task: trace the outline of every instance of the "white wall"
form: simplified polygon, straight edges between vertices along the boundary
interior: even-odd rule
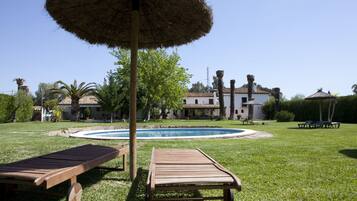
[[[218,103],[218,99],[215,97],[185,97],[184,99],[186,100],[186,104],[196,104],[195,101],[196,99],[198,102],[198,104],[203,104],[208,105],[209,103],[209,99],[213,99],[214,101],[215,106],[216,104],[220,104]]]
[[[252,97],[254,98],[256,103],[258,103],[263,104],[261,105],[255,105],[254,108],[254,119],[264,119],[264,115],[262,110],[262,105],[267,102],[269,99],[269,95],[267,94],[253,94]],[[247,118],[248,116],[248,106],[244,107],[242,107],[242,97],[246,97],[248,100],[248,95],[246,94],[235,94],[235,98],[234,102],[235,110],[234,118],[235,118],[239,115],[243,118]],[[228,118],[230,115],[230,94],[224,94],[224,103],[226,110],[226,117]],[[238,110],[238,114],[237,113],[236,115],[236,110]]]

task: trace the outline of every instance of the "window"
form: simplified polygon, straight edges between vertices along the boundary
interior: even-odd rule
[[[195,99],[195,104],[198,104],[198,99]]]
[[[241,101],[242,99],[242,107],[246,107],[248,105],[244,104],[247,103],[247,97],[242,97]]]
[[[183,104],[186,104],[186,99],[183,99]]]
[[[214,103],[213,99],[209,99],[209,104],[213,105]]]
[[[244,113],[244,110],[242,108],[241,113]]]
[[[238,110],[235,110],[235,114],[238,114]]]

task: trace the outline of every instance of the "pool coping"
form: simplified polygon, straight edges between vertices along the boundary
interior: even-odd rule
[[[237,130],[237,133],[215,135],[203,136],[188,136],[176,137],[178,136],[172,137],[138,137],[135,139],[142,140],[177,140],[198,139],[208,139],[229,138],[236,138],[243,137],[256,134],[257,132],[258,131],[247,129],[225,128],[154,128],[157,129],[176,129],[174,130],[193,129],[224,129]],[[126,137],[108,137],[92,136],[88,136],[88,134],[100,132],[126,131],[128,131],[128,129],[113,129],[109,130],[99,130],[81,131],[74,133],[70,134],[69,137],[80,138],[88,139],[107,140],[127,140],[130,138]],[[136,129],[139,130],[152,130],[152,127],[151,129],[147,129],[143,128],[144,129]]]

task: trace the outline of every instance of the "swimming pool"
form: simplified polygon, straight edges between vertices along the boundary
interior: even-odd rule
[[[208,138],[227,138],[240,137],[254,134],[257,131],[245,129],[218,128],[156,128],[154,129],[137,129],[137,139],[142,140],[150,140],[173,139],[185,139]],[[83,131],[75,133],[70,135],[72,137],[86,138],[93,139],[108,139],[129,140],[129,129],[119,129],[117,130],[105,130],[87,131]]]

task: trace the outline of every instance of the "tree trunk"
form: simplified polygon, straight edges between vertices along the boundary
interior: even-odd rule
[[[280,110],[280,88],[277,87],[272,89],[273,92],[273,96],[275,100],[275,105],[274,110],[275,108],[275,113],[279,112]]]
[[[220,70],[218,70],[217,72],[216,70],[216,74],[218,78],[218,92],[219,98],[220,114],[220,119],[225,119],[226,115],[224,106],[223,89],[223,79],[224,71]]]
[[[71,98],[71,109],[72,121],[79,121],[80,111],[79,99],[77,98]]]
[[[247,75],[248,87],[248,101],[252,101],[254,100],[252,96],[253,92],[254,79],[254,75]],[[254,105],[248,105],[248,118],[249,120],[253,120],[254,109]]]
[[[110,122],[113,123],[113,112],[111,112],[111,118]]]
[[[234,119],[235,103],[234,104],[235,96],[234,98],[235,94],[235,80],[231,80],[230,83],[230,118],[228,119],[232,120]]]
[[[166,107],[164,106],[162,106],[161,111],[161,115],[162,119],[167,119],[167,115],[168,116],[166,111]]]

